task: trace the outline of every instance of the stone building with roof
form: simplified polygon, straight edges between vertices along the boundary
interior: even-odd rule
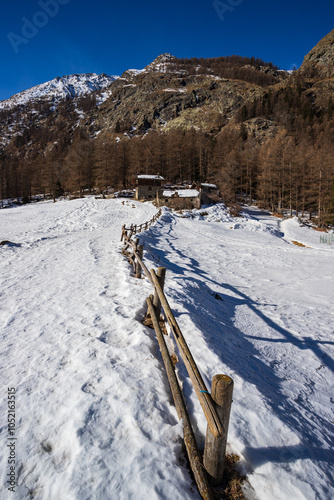
[[[136,181],[135,195],[135,199],[143,201],[154,201],[156,198],[158,189],[162,188],[161,187],[162,183],[165,179],[159,175],[142,175],[138,175]]]
[[[201,193],[196,189],[177,189],[171,188],[169,189],[160,189],[157,191],[156,200],[158,207],[165,206],[177,210],[186,210],[197,209],[201,208]]]
[[[165,180],[162,176],[158,175],[141,174],[136,176],[135,199],[142,201],[151,201],[156,203],[158,207],[165,206],[178,210],[188,209],[200,209],[202,204],[211,204],[219,201],[219,191],[216,185],[207,183],[203,183],[199,185],[185,186],[166,184]]]
[[[202,183],[200,187],[201,195],[201,203],[209,205],[218,202],[220,198],[219,194],[219,190],[217,186],[215,184],[203,183]]]

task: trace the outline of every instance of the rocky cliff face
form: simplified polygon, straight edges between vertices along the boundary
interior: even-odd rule
[[[322,39],[319,42],[305,57],[302,65],[297,73],[297,77],[300,77],[304,83],[305,88],[305,95],[312,99],[314,106],[319,109],[324,108],[331,108],[334,97],[334,30],[333,30]]]
[[[143,73],[127,79],[121,78],[111,86],[112,95],[92,115],[85,125],[91,122],[90,131],[105,130],[112,132],[125,131],[132,134],[139,134],[144,133],[149,129],[162,131],[177,127],[186,128],[201,127],[211,133],[217,132],[230,120],[246,99],[263,94],[263,89],[245,82],[224,79],[207,75],[184,76],[171,73]]]
[[[305,57],[300,71],[306,72],[310,72],[310,70],[316,70],[317,76],[320,77],[325,77],[334,76],[334,30],[333,30],[322,39],[319,42]]]
[[[224,78],[204,60],[188,61],[180,60],[169,54],[162,54],[142,71],[128,70],[116,81],[109,88],[111,95],[101,106],[88,116],[85,125],[91,134],[101,131],[109,135],[115,133],[125,133],[129,136],[144,134],[149,130],[168,131],[175,128],[188,129],[193,127],[204,130],[211,134],[216,134],[233,119],[240,109],[248,101],[260,98],[267,87],[259,83],[254,83],[257,79],[279,83],[288,78],[288,74],[269,65],[258,65],[237,61],[240,78]],[[234,62],[226,61],[230,66]]]

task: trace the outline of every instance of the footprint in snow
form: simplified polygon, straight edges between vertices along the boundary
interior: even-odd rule
[[[88,394],[90,394],[94,396],[97,394],[97,390],[93,383],[94,382],[88,382],[84,384],[81,389],[82,389],[82,391]]]
[[[53,448],[52,444],[47,441],[44,441],[41,443],[41,447],[44,453],[52,454]]]

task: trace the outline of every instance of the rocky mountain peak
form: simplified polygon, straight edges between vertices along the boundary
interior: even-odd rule
[[[169,66],[169,65],[174,63],[177,59],[176,57],[169,53],[165,53],[160,55],[159,55],[153,62],[148,65],[145,69],[149,71],[161,72],[163,73],[168,72]]]

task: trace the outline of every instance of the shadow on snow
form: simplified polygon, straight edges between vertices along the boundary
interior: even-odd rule
[[[181,278],[186,285],[179,295],[180,301],[188,312],[180,315],[189,314],[198,329],[205,333],[204,338],[209,348],[232,370],[244,380],[254,385],[263,396],[274,414],[286,425],[299,436],[301,443],[293,446],[258,448],[246,447],[244,451],[245,456],[251,459],[252,464],[257,466],[267,462],[289,463],[299,459],[308,459],[319,462],[331,463],[334,459],[334,455],[331,450],[333,445],[333,425],[303,400],[293,401],[282,392],[282,379],[277,375],[272,367],[261,359],[261,354],[249,339],[286,344],[290,344],[301,350],[310,349],[328,369],[334,372],[334,360],[323,350],[322,345],[334,345],[334,342],[321,342],[308,337],[298,338],[267,316],[258,308],[259,304],[250,299],[246,294],[229,284],[216,282],[201,269],[198,261],[184,254],[173,245],[172,226],[168,229],[167,236],[170,249],[185,263],[183,268],[168,260],[168,252],[159,250],[156,246],[159,234],[159,223],[143,236],[145,247],[155,265],[163,266],[177,275],[175,279]],[[269,327],[282,338],[251,337],[244,334],[234,323],[236,308],[241,305],[246,305]],[[184,388],[186,399],[192,390],[183,365],[179,367],[184,383]],[[334,481],[334,474],[328,472],[328,484]],[[195,273],[198,278],[186,276],[185,271]],[[209,287],[208,283],[220,288],[219,293]],[[323,448],[323,440],[327,443],[330,449]],[[224,290],[230,292],[235,296],[224,294]]]

